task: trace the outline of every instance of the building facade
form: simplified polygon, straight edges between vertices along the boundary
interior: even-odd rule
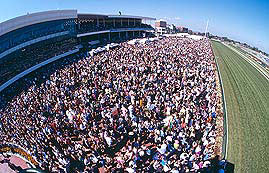
[[[168,32],[167,29],[167,22],[163,20],[159,20],[155,22],[155,31],[156,35],[162,35],[167,33]]]

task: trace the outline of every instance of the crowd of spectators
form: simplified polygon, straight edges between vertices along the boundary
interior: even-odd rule
[[[203,169],[210,169],[210,159],[215,157],[216,121],[218,115],[217,106],[219,99],[216,88],[216,68],[212,51],[208,40],[195,41],[191,39],[171,37],[145,44],[130,45],[121,42],[120,47],[92,56],[86,56],[82,58],[68,58],[63,61],[58,61],[58,65],[51,66],[46,70],[52,72],[50,76],[40,76],[45,82],[39,83],[38,78],[33,79],[27,90],[23,91],[6,104],[4,108],[0,110],[0,144],[9,143],[14,143],[26,148],[39,163],[39,167],[49,172],[130,172],[196,172]]]
[[[0,59],[0,85],[1,85],[16,75],[31,67],[44,61],[48,59],[66,52],[75,48],[78,44],[76,40],[72,38],[69,39],[65,39],[57,41],[39,44],[37,44],[39,45],[34,47],[30,46],[21,50],[18,52],[14,53],[11,55]]]

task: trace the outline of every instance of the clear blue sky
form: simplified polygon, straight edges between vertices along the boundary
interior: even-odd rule
[[[245,42],[269,53],[269,0],[216,0],[163,0],[162,1],[156,0],[2,0],[0,8],[0,22],[10,19],[17,16],[26,14],[28,12],[32,13],[40,11],[60,9],[76,9],[80,12],[111,14],[118,14],[118,10],[124,14],[148,16],[166,20],[170,23],[174,23],[178,26],[186,26],[196,31],[200,31],[204,32],[207,19],[209,22],[209,32],[222,36],[227,36],[233,39]]]

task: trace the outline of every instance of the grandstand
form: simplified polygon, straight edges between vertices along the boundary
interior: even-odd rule
[[[154,18],[147,17],[120,15],[81,14],[76,11],[78,10],[54,10],[29,14],[11,19],[0,24],[0,91],[1,91],[11,84],[17,78],[16,75],[20,74],[20,77],[25,75],[20,73],[51,58],[73,50],[71,53],[75,53],[82,47],[86,48],[113,42],[121,41],[144,36],[148,36],[153,28],[149,25],[146,24],[142,21],[155,20]],[[7,82],[13,78],[12,82]]]
[[[10,20],[0,24],[0,154],[4,156],[0,158],[1,166],[7,170],[11,168],[15,171],[23,169],[50,172],[144,172],[214,172],[225,169],[226,165],[225,161],[220,161],[221,147],[221,139],[223,135],[222,118],[223,112],[219,80],[213,52],[209,41],[202,37],[183,37],[172,35],[158,39],[154,38],[137,40],[133,38],[150,37],[153,28],[144,22],[155,18],[137,16],[117,15],[83,14],[73,10],[57,10],[24,15]],[[10,155],[17,158],[10,160]]]

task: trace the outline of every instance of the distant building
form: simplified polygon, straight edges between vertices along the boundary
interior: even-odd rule
[[[181,33],[188,33],[188,28],[180,26],[179,28],[178,26],[178,31]]]
[[[173,24],[167,24],[167,33],[169,34],[173,34],[177,33],[177,29],[175,25]]]
[[[184,33],[188,33],[188,28],[184,27],[182,29],[183,34]]]
[[[167,32],[167,22],[163,20],[159,20],[155,22],[155,31],[157,35],[160,35],[168,33]]]
[[[155,22],[155,27],[167,27],[167,22],[163,20],[159,20]]]
[[[193,31],[192,30],[188,30],[188,32],[191,36],[193,33]]]
[[[180,34],[182,31],[182,27],[178,26],[177,29]]]

